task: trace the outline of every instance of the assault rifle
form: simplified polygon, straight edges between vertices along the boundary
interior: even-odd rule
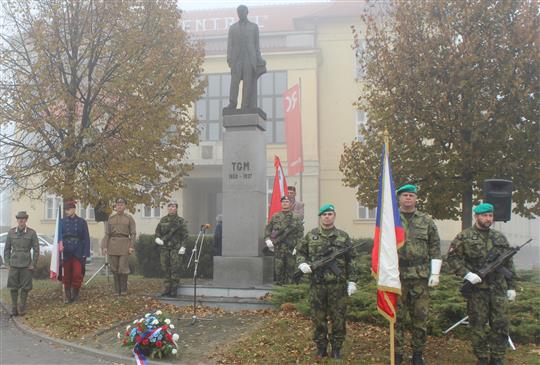
[[[178,232],[181,227],[181,225],[179,224],[175,224],[173,225],[172,225],[170,230],[169,231],[162,239],[164,243],[164,246],[167,247],[169,246],[169,242],[172,237]]]
[[[310,266],[313,274],[318,270],[328,268],[337,276],[341,274],[341,270],[338,268],[335,260],[340,257],[350,253],[356,248],[360,247],[368,243],[368,240],[360,243],[353,246],[349,246],[342,249],[335,250],[331,249],[328,250],[329,252],[325,254],[322,258],[311,263]],[[294,283],[298,283],[303,275],[303,273],[299,268],[293,275],[292,279]]]
[[[511,279],[512,273],[507,269],[503,265],[507,260],[516,254],[523,247],[532,241],[532,238],[520,246],[515,247],[511,247],[503,252],[499,254],[491,250],[488,254],[484,266],[475,273],[483,280],[491,273],[496,271],[502,273],[506,279]],[[474,286],[470,281],[465,280],[460,290],[461,294],[467,299],[471,297]]]
[[[270,238],[272,241],[274,245],[281,244],[279,243],[285,242],[289,247],[290,243],[285,241],[285,239],[297,228],[289,224],[289,228],[283,231],[281,234],[277,234],[278,231],[274,230],[271,233]],[[267,253],[271,252],[269,248],[267,246],[263,246],[263,253],[267,254]],[[290,247],[288,248],[294,249],[294,247]]]

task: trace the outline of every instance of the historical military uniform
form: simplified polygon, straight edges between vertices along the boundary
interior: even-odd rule
[[[422,363],[422,353],[425,347],[427,336],[427,327],[429,307],[428,279],[430,275],[430,263],[434,260],[441,260],[440,240],[437,228],[432,218],[427,214],[416,211],[409,213],[400,212],[400,216],[405,232],[405,243],[398,250],[401,292],[398,302],[396,334],[396,353],[398,357],[402,357],[404,346],[404,332],[408,324],[411,331],[412,339],[412,349],[417,358],[418,363]],[[412,188],[409,190],[400,188],[397,193],[412,192],[416,194],[416,187],[409,185],[404,186]]]
[[[338,356],[346,335],[346,315],[348,300],[347,283],[351,276],[351,268],[352,254],[336,258],[336,265],[340,274],[336,275],[330,268],[316,270],[310,274],[310,301],[311,317],[314,328],[314,340],[321,356],[326,356],[327,345],[330,339],[333,352],[337,352]],[[296,246],[298,264],[306,263],[310,264],[325,257],[334,251],[352,246],[349,235],[345,232],[334,227],[330,229],[324,229],[320,226],[309,231]],[[334,206],[327,204],[321,207],[319,215],[329,210],[334,211]],[[328,318],[331,323],[332,332],[328,334]]]
[[[114,292],[123,294],[127,293],[127,279],[130,272],[129,265],[129,261],[130,249],[134,248],[136,237],[136,227],[135,222],[131,215],[125,213],[113,215],[109,217],[105,231],[105,235],[102,246],[107,252],[112,273],[114,277]]]
[[[509,325],[508,311],[507,290],[515,290],[515,274],[512,257],[504,265],[512,275],[506,278],[500,270],[490,274],[480,283],[473,286],[472,296],[468,299],[467,310],[469,317],[470,329],[473,351],[478,359],[490,359],[494,364],[496,360],[503,361],[507,344],[508,329]],[[488,253],[501,253],[509,248],[509,243],[503,234],[493,229],[481,230],[475,225],[458,234],[451,243],[448,254],[448,263],[452,271],[462,277],[471,272],[476,272],[485,264]],[[491,326],[491,331],[485,328],[487,323]]]
[[[6,263],[9,267],[7,286],[9,288],[12,302],[12,315],[25,314],[28,294],[32,287],[32,271],[29,267],[35,268],[39,257],[39,243],[36,231],[26,226],[23,230],[18,227],[10,229],[7,234],[4,252],[4,258]],[[19,212],[16,216],[17,219],[24,218],[28,218],[27,212]],[[18,303],[19,289],[20,291],[20,306],[18,309]]]
[[[72,217],[67,215],[62,219],[61,228],[62,226],[63,258],[63,282],[65,294],[65,302],[68,303],[78,300],[83,278],[84,267],[86,263],[86,258],[90,256],[90,240],[87,222],[82,218],[74,214]],[[76,208],[75,201],[68,201],[65,205],[66,210]]]
[[[176,296],[183,260],[183,255],[179,254],[179,251],[182,247],[185,251],[185,243],[188,237],[188,232],[184,219],[175,214],[169,214],[162,218],[158,224],[155,231],[155,237],[160,238],[163,242],[160,253],[161,267],[165,274],[165,279],[164,283],[165,289],[162,295]]]
[[[278,285],[287,284],[292,283],[292,278],[296,265],[296,260],[292,253],[298,240],[302,238],[304,229],[302,219],[291,211],[281,211],[273,215],[265,230],[265,237],[270,238],[274,246],[274,277]]]

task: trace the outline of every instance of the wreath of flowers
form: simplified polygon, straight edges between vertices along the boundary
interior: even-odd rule
[[[127,326],[123,336],[122,347],[132,347],[134,355],[138,363],[145,363],[145,356],[149,356],[153,358],[163,358],[172,355],[178,355],[178,345],[179,335],[174,331],[175,327],[171,322],[171,320],[164,315],[161,310],[157,310],[153,313],[146,313],[144,317],[133,321],[132,325]],[[117,337],[121,340],[122,336],[118,331]]]

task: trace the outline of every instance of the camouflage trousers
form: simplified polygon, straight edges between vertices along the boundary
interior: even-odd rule
[[[467,304],[467,309],[469,317],[471,340],[474,354],[479,358],[486,358],[499,359],[503,359],[506,351],[509,324],[508,315],[508,304],[505,292],[487,289],[478,289],[473,291],[472,295]]]
[[[174,248],[170,249],[162,247],[160,253],[160,258],[161,266],[162,270],[165,275],[164,285],[166,290],[168,290],[172,287],[177,287],[180,277],[181,272],[182,272],[181,268],[183,263],[183,256],[178,254],[178,249]]]
[[[280,247],[275,250],[274,263],[274,274],[275,280],[277,284],[288,284],[292,283],[292,277],[295,270],[295,258],[287,248],[288,247]]]
[[[314,334],[313,338],[318,347],[322,348],[326,348],[330,339],[333,348],[337,347],[341,347],[346,335],[346,313],[348,301],[347,288],[347,282],[342,282],[327,284],[317,284],[312,282],[310,288],[310,299],[311,317],[314,328]],[[331,326],[331,332],[329,335],[328,320],[330,320]]]
[[[427,335],[427,326],[429,306],[429,302],[428,279],[401,279],[401,290],[402,294],[398,300],[398,308],[396,324],[395,351],[399,354],[403,354],[404,344],[404,333],[406,329],[410,329],[412,337],[412,341],[411,346],[414,351],[424,351]]]

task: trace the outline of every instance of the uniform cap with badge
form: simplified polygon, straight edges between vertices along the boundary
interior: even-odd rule
[[[328,203],[323,205],[322,205],[319,210],[318,216],[321,216],[323,213],[328,212],[335,212],[335,208],[333,204]]]
[[[16,219],[28,219],[29,216],[26,211],[19,211],[16,215]]]
[[[481,214],[489,213],[493,213],[494,209],[493,205],[488,203],[482,203],[473,208],[473,212],[478,215]]]
[[[417,194],[417,190],[418,190],[416,186],[412,184],[406,184],[402,186],[396,191],[396,192],[398,196],[403,193],[412,193]]]

